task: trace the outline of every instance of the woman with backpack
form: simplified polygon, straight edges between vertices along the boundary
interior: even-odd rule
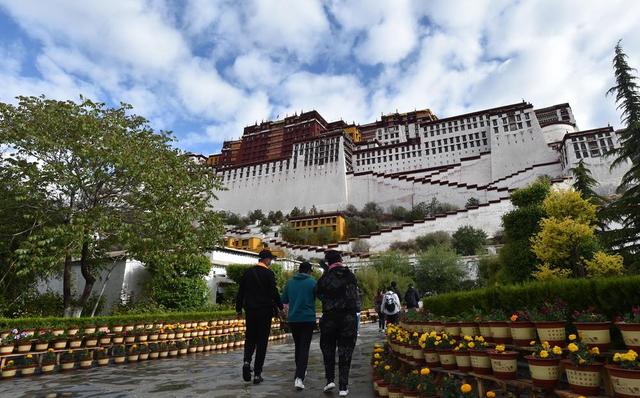
[[[399,315],[401,308],[400,300],[397,294],[390,287],[383,297],[382,306],[382,312],[384,313],[387,323],[397,324],[399,319]]]

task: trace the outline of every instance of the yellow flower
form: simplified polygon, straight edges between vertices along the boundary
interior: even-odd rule
[[[582,358],[579,358],[579,364],[581,365],[586,363],[586,360]]]
[[[581,395],[576,398],[585,398],[587,397]]]
[[[478,336],[477,335],[476,340],[480,342],[484,342],[485,340],[483,336]]]
[[[530,346],[533,346],[537,343],[533,340],[529,342]]]
[[[9,360],[6,364],[6,366],[11,366],[15,363],[14,362],[13,360]]]
[[[459,351],[460,349],[460,347],[458,346],[454,348],[454,351]]]
[[[417,370],[413,370],[412,373],[413,374],[417,375],[419,372]]]
[[[562,349],[558,346],[554,346],[552,350],[552,352],[556,355],[561,355],[562,353]]]
[[[430,369],[427,367],[423,368],[422,368],[420,372],[421,375],[425,376],[430,374]]]
[[[384,369],[388,371],[389,370],[391,369],[390,365],[386,365],[385,364]]]
[[[31,359],[34,357],[30,354],[27,354],[26,357],[27,359]]]
[[[418,333],[416,332],[414,332],[412,336],[414,337],[418,337]]]
[[[471,341],[472,339],[472,337],[470,336],[464,336],[464,340],[467,341]]]
[[[471,392],[472,388],[470,384],[469,384],[466,383],[461,385],[460,390],[463,393],[467,393]]]
[[[475,343],[473,342],[469,342],[468,345],[469,348],[473,348],[475,347]]]
[[[448,342],[452,345],[453,345],[457,342],[453,339]]]
[[[615,353],[613,357],[613,361],[616,362],[620,362],[622,358],[622,355],[619,353]]]
[[[578,346],[574,343],[570,343],[567,347],[570,352],[575,352],[579,350]]]
[[[495,350],[498,352],[504,352],[505,350],[505,345],[501,344],[502,345],[497,345],[495,346]]]
[[[590,351],[591,354],[594,355],[599,355],[600,353],[599,348],[597,347],[593,347]]]
[[[488,391],[486,394],[486,398],[495,398],[496,396],[495,392],[493,391]]]
[[[570,334],[568,337],[570,341],[572,341],[576,340],[577,336],[574,334]]]
[[[381,357],[382,356],[378,353],[375,353],[374,356],[375,359],[380,359]]]
[[[541,358],[548,358],[549,354],[548,351],[544,350],[541,350],[539,354]]]
[[[46,351],[50,352],[54,352],[54,349],[52,348],[50,348]]]
[[[435,339],[437,341],[441,341],[442,337],[440,336],[436,336]]]

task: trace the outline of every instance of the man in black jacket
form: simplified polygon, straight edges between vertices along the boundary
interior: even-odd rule
[[[323,356],[327,383],[324,389],[325,393],[335,388],[335,364],[336,346],[338,350],[339,380],[339,396],[346,396],[348,392],[348,381],[351,359],[357,337],[357,326],[356,313],[360,311],[360,302],[358,292],[357,280],[355,276],[348,268],[343,266],[340,253],[334,250],[325,251],[325,259],[329,266],[317,283],[317,296],[322,302],[322,317],[320,321],[320,345]]]
[[[414,286],[410,284],[409,287],[406,292],[404,297],[406,305],[408,310],[414,310],[418,308],[419,307],[419,303],[420,297],[418,292],[414,287]]]
[[[253,383],[258,384],[263,381],[261,374],[265,358],[271,326],[272,317],[276,314],[278,310],[282,311],[283,307],[277,287],[274,273],[269,268],[274,256],[267,248],[259,252],[259,261],[257,265],[246,270],[240,281],[236,302],[236,314],[241,317],[243,308],[246,315],[246,324],[243,372],[243,379],[247,382],[251,380],[251,362],[254,351],[256,352]]]

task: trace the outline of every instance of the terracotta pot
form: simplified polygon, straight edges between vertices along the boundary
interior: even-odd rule
[[[41,372],[44,373],[50,373],[54,371],[56,365],[54,364],[42,364],[41,368]]]
[[[517,378],[517,361],[518,353],[514,351],[507,351],[500,353],[493,351],[489,351],[488,354],[490,358],[493,373],[498,379],[512,380]]]
[[[620,330],[621,330],[624,342],[627,348],[635,350],[636,352],[640,352],[640,323],[632,323],[618,322],[616,324]]]
[[[616,396],[624,398],[636,398],[640,397],[640,370],[624,369],[614,365],[606,365],[610,376],[612,385]]]
[[[189,353],[195,353],[197,351],[197,347],[189,347],[188,350]]]
[[[557,384],[561,375],[560,366],[560,359],[543,359],[532,356],[527,356],[526,358],[528,362],[532,380],[534,386],[547,390],[553,390]]]
[[[430,367],[438,367],[440,366],[440,362],[438,353],[434,350],[431,350],[425,349],[423,353],[424,353],[424,358],[427,366]]]
[[[179,349],[179,354],[182,355],[186,355],[188,351],[188,349],[186,348],[182,348],[184,349]]]
[[[469,352],[456,352],[455,355],[456,360],[456,364],[459,370],[463,372],[470,372],[472,369],[471,361]]]
[[[478,326],[475,322],[460,322],[460,332],[462,336],[479,336],[480,332]]]
[[[21,376],[29,376],[34,375],[36,368],[36,366],[34,365],[32,366],[24,367],[20,369],[20,372]]]
[[[480,335],[484,337],[485,341],[489,342],[493,342],[493,340],[490,327],[489,322],[485,321],[478,323],[478,327],[479,329]]]
[[[610,322],[575,322],[575,325],[581,337],[581,340],[591,348],[594,347],[598,347],[600,351],[606,351],[609,347],[611,339],[610,334]]]
[[[450,349],[444,350],[438,350],[437,349],[441,365],[444,369],[449,370],[455,370],[457,367],[457,363],[455,357],[454,351]]]
[[[148,339],[148,335],[142,334],[140,335],[138,335],[137,338],[139,342],[146,342]]]
[[[510,329],[513,345],[520,347],[528,347],[531,341],[536,339],[536,330],[535,325],[531,322],[510,322]]]
[[[56,328],[58,329],[53,329],[52,332],[53,335],[56,336],[62,335],[64,333],[64,329],[60,328]]]
[[[491,363],[490,359],[487,353],[483,351],[476,351],[472,350],[470,353],[470,359],[472,368],[474,373],[488,375],[492,374],[492,370]]]
[[[561,346],[565,345],[566,335],[566,328],[565,330],[566,323],[563,321],[544,321],[540,322],[535,322],[535,324],[540,341],[547,342],[552,346],[556,345]]]
[[[511,344],[511,337],[510,330],[508,322],[504,321],[490,321],[489,324],[492,338],[492,342],[499,344]]]
[[[600,388],[600,372],[603,365],[600,363],[595,362],[590,365],[582,366],[574,366],[570,360],[563,360],[562,363],[564,366],[567,377],[571,390],[577,394],[584,395],[599,395]]]

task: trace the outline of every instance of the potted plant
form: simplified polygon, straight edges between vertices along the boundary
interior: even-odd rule
[[[517,364],[518,352],[514,351],[507,351],[505,345],[498,344],[493,350],[489,350],[488,352],[491,363],[493,375],[498,378],[508,380],[512,380],[517,378]]]
[[[488,314],[489,324],[492,341],[497,344],[511,344],[511,336],[509,324],[507,321],[507,316],[503,310],[497,309]]]
[[[436,347],[441,365],[444,369],[449,370],[455,370],[457,366],[455,355],[453,348],[456,344],[456,341],[448,336],[445,332],[441,335],[436,336],[436,342],[434,343]]]
[[[567,311],[565,303],[559,299],[554,302],[546,302],[538,308],[528,312],[536,327],[538,335],[540,341],[546,341],[552,346],[564,346],[566,338],[566,328]]]
[[[476,346],[471,336],[464,336],[457,345],[453,348],[456,359],[456,363],[458,370],[464,372],[468,372],[472,370],[469,348],[470,343],[472,348]]]
[[[68,338],[67,336],[63,334],[64,335],[59,335],[53,338],[52,343],[54,349],[57,350],[62,350],[66,348],[68,343]]]
[[[428,398],[437,396],[436,384],[431,373],[430,368],[424,366],[420,371],[417,388],[419,394],[419,398]]]
[[[93,357],[92,352],[86,349],[81,349],[76,352],[79,365],[81,369],[88,369],[92,367],[93,363]]]
[[[450,336],[455,338],[460,336],[460,319],[457,317],[447,317],[444,321],[444,331]]]
[[[165,342],[161,342],[158,344],[159,358],[164,358],[168,357],[169,351],[169,344]]]
[[[98,336],[94,333],[92,334],[88,334],[84,336],[85,340],[85,347],[92,348],[97,346],[98,342]]]
[[[147,360],[149,357],[149,348],[147,343],[142,343],[138,346],[139,350],[139,360],[142,361]]]
[[[1,374],[3,379],[11,378],[15,377],[17,372],[17,368],[15,362],[12,360],[7,360],[4,364],[1,370]]]
[[[183,340],[180,340],[176,342],[176,344],[177,348],[180,355],[184,355],[187,354],[188,350],[188,346],[187,342]]]
[[[610,333],[610,327],[611,323],[605,315],[596,311],[593,308],[589,308],[583,311],[578,311],[574,312],[574,323],[580,336],[582,341],[590,347],[598,347],[600,351],[606,351],[608,348],[611,340]]]
[[[459,381],[454,377],[450,376],[446,376],[442,382],[442,390],[440,395],[445,398],[470,398],[474,396],[473,387],[469,384],[463,381]]]
[[[463,336],[476,336],[481,335],[478,325],[477,321],[481,318],[481,314],[478,309],[473,308],[471,311],[463,313],[461,316],[460,325],[460,334]]]
[[[17,353],[23,353],[31,351],[33,344],[32,335],[25,331],[22,331],[14,336],[16,348]]]
[[[640,362],[638,359],[638,353],[633,350],[629,350],[625,353],[615,353],[613,357],[613,364],[605,365],[609,372],[614,390],[617,396],[624,398],[635,398],[640,397]]]
[[[81,336],[79,335],[72,335],[74,336],[70,336],[68,341],[70,350],[71,349],[76,349],[81,347],[82,345],[83,340]]]
[[[621,331],[626,347],[640,353],[640,306],[636,306],[632,308],[631,312],[626,314],[621,321],[617,322],[616,324]]]
[[[75,336],[79,331],[79,327],[76,325],[71,325],[67,327],[66,335],[69,336]]]
[[[46,353],[42,354],[41,365],[41,369],[42,373],[50,373],[54,371],[55,370],[56,362],[56,355],[53,348],[49,348]]]
[[[97,333],[109,333],[110,331],[109,325],[102,323],[104,324],[100,324],[97,328]]]
[[[127,361],[130,362],[137,362],[139,358],[139,352],[140,352],[139,348],[137,344],[133,344],[128,348],[127,353]]]
[[[149,359],[155,359],[159,358],[159,343],[154,342],[148,344]]]
[[[117,322],[112,324],[111,324],[110,328],[111,332],[116,333],[121,333],[124,329],[124,325],[121,323]]]
[[[418,370],[412,370],[405,375],[402,386],[402,390],[401,390],[403,398],[418,398],[418,392],[417,387],[419,383],[419,379],[420,375]]]
[[[103,346],[105,345],[109,345],[111,342],[111,338],[107,333],[107,332],[102,331],[98,331],[96,334],[99,344]]]
[[[48,350],[49,345],[50,341],[54,339],[56,336],[50,331],[45,331],[47,332],[40,333],[36,336],[35,343],[35,351],[39,352]]]
[[[600,387],[600,372],[603,364],[596,361],[599,351],[597,347],[590,348],[584,343],[577,338],[577,336],[572,334],[569,337],[570,342],[566,348],[569,352],[568,359],[562,361],[571,390],[577,394],[586,395],[598,395]]]
[[[0,354],[5,355],[13,353],[15,349],[15,337],[18,332],[17,329],[14,329],[15,333],[12,331],[6,334],[4,337],[0,338]]]
[[[55,326],[51,329],[51,333],[55,336],[58,336],[64,334],[65,331],[63,327],[59,326]]]
[[[483,336],[475,336],[473,341],[467,343],[467,346],[469,349],[471,365],[474,373],[488,375],[490,375],[492,372],[491,362],[487,352],[489,345],[485,340]]]
[[[91,324],[90,325],[86,325],[83,330],[83,334],[87,335],[88,334],[94,334],[96,331],[96,326]]]
[[[63,352],[60,357],[60,369],[64,371],[71,370],[75,368],[76,357],[75,356],[74,350],[68,350],[64,352]]]
[[[402,389],[404,378],[402,373],[399,369],[392,372],[391,371],[391,375],[388,388],[389,392],[389,398],[403,398]]]
[[[135,342],[136,340],[137,333],[135,330],[131,330],[129,331],[125,330],[122,334],[124,338],[124,342],[127,344],[131,344]]]
[[[189,343],[188,352],[190,353],[194,353],[197,351],[197,347],[199,344],[200,340],[198,337],[194,337],[196,338],[191,339]]]
[[[105,366],[109,364],[109,359],[110,359],[108,355],[107,349],[103,347],[99,347],[94,351],[95,353],[95,358],[98,366]]]
[[[560,361],[562,358],[562,348],[558,346],[551,346],[548,342],[538,343],[532,340],[533,346],[533,352],[529,355],[525,357],[528,362],[532,380],[534,386],[541,388],[548,391],[555,388],[561,375],[560,366]]]
[[[34,359],[32,354],[27,354],[17,359],[20,370],[21,376],[30,376],[34,374],[37,364]]]
[[[126,348],[124,345],[120,344],[113,347],[112,351],[112,355],[114,358],[114,363],[119,364],[121,364],[125,362],[126,356]]]
[[[168,337],[168,333],[167,329],[163,328],[160,328],[158,331],[158,340],[163,341],[167,339]]]
[[[170,356],[174,357],[178,355],[179,354],[179,350],[178,346],[176,342],[170,342],[168,346],[168,352]]]
[[[529,342],[536,338],[536,330],[535,326],[531,320],[527,311],[515,311],[510,318],[510,329],[513,345],[520,347],[525,347],[529,345]]]
[[[373,377],[374,381],[373,382],[374,390],[378,396],[388,396],[388,391],[387,386],[384,380],[385,370],[385,366],[389,366],[384,360],[380,359],[376,360],[372,363],[373,369]],[[381,389],[384,388],[384,395],[381,394]]]

